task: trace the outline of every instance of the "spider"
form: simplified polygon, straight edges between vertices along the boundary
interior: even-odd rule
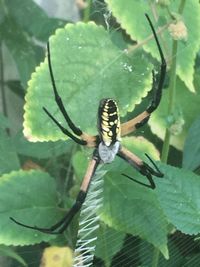
[[[121,137],[131,133],[146,124],[149,119],[151,114],[158,106],[161,100],[162,90],[166,72],[166,63],[158,38],[152,23],[148,15],[145,14],[151,28],[159,53],[161,62],[159,80],[156,86],[154,70],[152,73],[153,81],[152,90],[156,90],[154,97],[146,110],[134,118],[120,125],[119,114],[118,108],[115,100],[107,98],[100,101],[98,111],[98,136],[93,136],[89,135],[76,126],[70,118],[58,93],[55,82],[51,63],[49,42],[47,45],[47,56],[50,76],[57,106],[64,117],[68,126],[71,130],[71,132],[60,124],[54,116],[43,106],[44,111],[63,133],[79,144],[85,146],[94,148],[92,159],[90,161],[81,185],[80,190],[77,196],[75,203],[62,219],[52,226],[48,228],[43,228],[35,226],[29,226],[18,221],[11,217],[10,219],[20,226],[40,231],[41,232],[51,234],[60,234],[67,228],[75,215],[79,212],[85,200],[90,184],[92,178],[99,164],[104,163],[111,163],[114,159],[116,155],[128,163],[149,180],[149,184],[141,182],[125,174],[122,175],[143,186],[153,189],[155,189],[155,185],[152,176],[155,176],[160,178],[164,176],[155,164],[147,154],[145,154],[154,166],[154,168],[150,167],[147,163],[142,161],[139,157],[131,152],[120,144]]]

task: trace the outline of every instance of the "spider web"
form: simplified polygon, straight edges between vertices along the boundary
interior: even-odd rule
[[[99,227],[99,217],[98,212],[102,204],[103,180],[103,176],[106,172],[98,170],[92,179],[88,193],[80,214],[79,225],[78,237],[74,254],[75,255],[73,267],[92,266],[93,262],[97,238],[97,231]]]

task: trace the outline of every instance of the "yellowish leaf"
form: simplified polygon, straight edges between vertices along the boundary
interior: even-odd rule
[[[73,257],[72,250],[68,247],[59,247],[53,246],[45,249],[43,254],[41,263],[40,267],[71,267],[72,265]]]

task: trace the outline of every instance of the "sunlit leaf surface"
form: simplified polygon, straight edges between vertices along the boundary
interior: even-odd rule
[[[76,124],[85,130],[96,133],[96,117],[100,99],[105,98],[115,98],[119,104],[120,114],[125,115],[127,111],[132,110],[136,103],[140,102],[142,97],[146,95],[148,90],[150,90],[152,81],[151,74],[151,66],[139,52],[130,57],[124,52],[118,49],[111,41],[109,34],[103,28],[92,23],[79,23],[75,25],[69,24],[63,29],[57,30],[56,34],[50,38],[50,44],[51,58],[54,76],[58,91],[70,116]],[[24,132],[29,140],[36,141],[67,139],[44,112],[43,105],[66,127],[66,123],[55,102],[48,68],[47,59],[44,60],[46,61],[36,68],[36,72],[33,74],[29,84],[28,92],[26,96]]]

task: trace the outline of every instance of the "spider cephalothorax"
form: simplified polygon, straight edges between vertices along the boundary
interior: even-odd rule
[[[116,102],[112,99],[107,98],[100,101],[98,113],[98,129],[99,135],[95,136],[92,136],[84,132],[74,124],[70,118],[58,93],[55,82],[51,63],[49,43],[47,45],[47,55],[49,71],[56,102],[60,111],[63,115],[67,124],[71,131],[61,125],[55,117],[45,108],[43,108],[46,113],[50,118],[59,128],[63,133],[79,144],[89,147],[93,147],[94,151],[81,185],[80,191],[73,206],[61,220],[49,228],[43,228],[24,224],[12,218],[11,219],[16,223],[24,227],[37,230],[46,233],[55,234],[62,233],[70,223],[74,216],[80,209],[86,197],[89,188],[90,182],[97,168],[100,163],[109,163],[113,161],[116,156],[120,157],[148,179],[149,184],[144,183],[125,174],[122,174],[138,184],[142,185],[149,188],[154,189],[155,185],[152,176],[163,177],[163,175],[148,155],[146,155],[153,166],[150,166],[136,155],[121,145],[120,144],[120,138],[135,131],[137,129],[143,126],[148,120],[151,114],[159,105],[162,93],[162,89],[166,72],[166,64],[164,56],[155,31],[151,21],[147,14],[146,16],[152,30],[160,56],[161,61],[160,72],[158,82],[155,82],[155,76],[153,71],[153,90],[155,90],[155,94],[147,109],[137,116],[127,122],[120,124],[119,113]]]

